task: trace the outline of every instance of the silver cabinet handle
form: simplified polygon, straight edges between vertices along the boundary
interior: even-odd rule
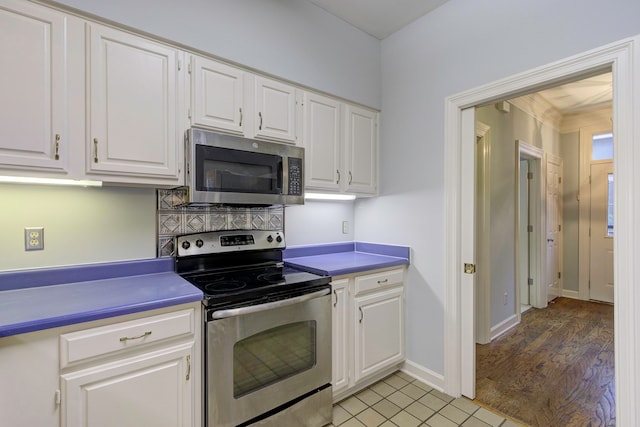
[[[243,117],[243,112],[241,107],[240,106],[239,111],[240,115],[239,126],[242,127]]]
[[[385,280],[378,280],[377,283],[379,284],[383,284],[388,282],[388,279],[383,279]]]
[[[362,323],[363,319],[363,312],[362,307],[359,307],[360,316],[359,323]]]
[[[292,305],[304,302],[327,295],[331,293],[331,289],[322,289],[322,290],[292,298],[252,306],[228,309],[216,311],[210,316],[212,320],[239,316],[247,314],[261,312]]]
[[[352,183],[352,173],[353,172],[349,171],[349,185],[353,184]]]
[[[144,338],[152,334],[152,331],[147,331],[142,334],[138,336],[132,337],[121,337],[120,340],[121,342],[125,342],[131,340],[135,340]]]
[[[59,155],[59,149],[61,137],[60,134],[56,134],[55,137],[55,157],[54,155],[55,160],[59,160],[60,156]]]
[[[259,117],[260,121],[259,126],[259,130],[263,130],[262,129],[263,120],[261,112],[259,112]]]
[[[190,355],[187,355],[186,358],[187,364],[187,368],[186,381],[189,381],[190,377],[191,365]]]
[[[337,175],[337,179],[336,184],[339,184],[340,180],[341,177],[340,172],[339,170],[336,170]]]
[[[96,138],[93,139],[95,151],[94,159],[94,163],[98,163],[98,139]]]
[[[338,296],[336,291],[334,288],[333,293],[335,297],[335,301],[333,305],[333,307],[336,307],[338,302]]]

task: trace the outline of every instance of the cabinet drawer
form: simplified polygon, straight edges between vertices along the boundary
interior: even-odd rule
[[[141,346],[184,335],[193,335],[195,331],[195,319],[194,309],[189,309],[114,324],[60,335],[60,364],[62,368],[77,362],[96,357],[108,355],[120,351]]]
[[[402,284],[404,271],[403,269],[393,269],[395,270],[384,271],[367,275],[360,276],[355,278],[355,295],[365,292],[381,289],[397,285]]]

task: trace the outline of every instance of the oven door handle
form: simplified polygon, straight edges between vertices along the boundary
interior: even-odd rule
[[[329,288],[303,295],[296,297],[273,302],[251,306],[215,311],[211,316],[212,320],[238,316],[271,310],[308,301],[320,297],[330,294],[331,290]]]

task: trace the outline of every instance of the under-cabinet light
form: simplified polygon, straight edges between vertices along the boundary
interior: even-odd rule
[[[305,199],[314,200],[353,200],[357,197],[355,195],[347,194],[341,194],[319,193],[305,193]]]
[[[8,183],[31,184],[60,185],[67,186],[102,187],[102,181],[84,180],[65,179],[57,178],[46,178],[28,177],[6,176],[0,176],[0,183]]]

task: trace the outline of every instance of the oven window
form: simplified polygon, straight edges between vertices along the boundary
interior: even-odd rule
[[[249,337],[236,343],[233,351],[234,363],[234,399],[312,368],[316,363],[316,321],[311,320],[289,324],[270,329]]]

